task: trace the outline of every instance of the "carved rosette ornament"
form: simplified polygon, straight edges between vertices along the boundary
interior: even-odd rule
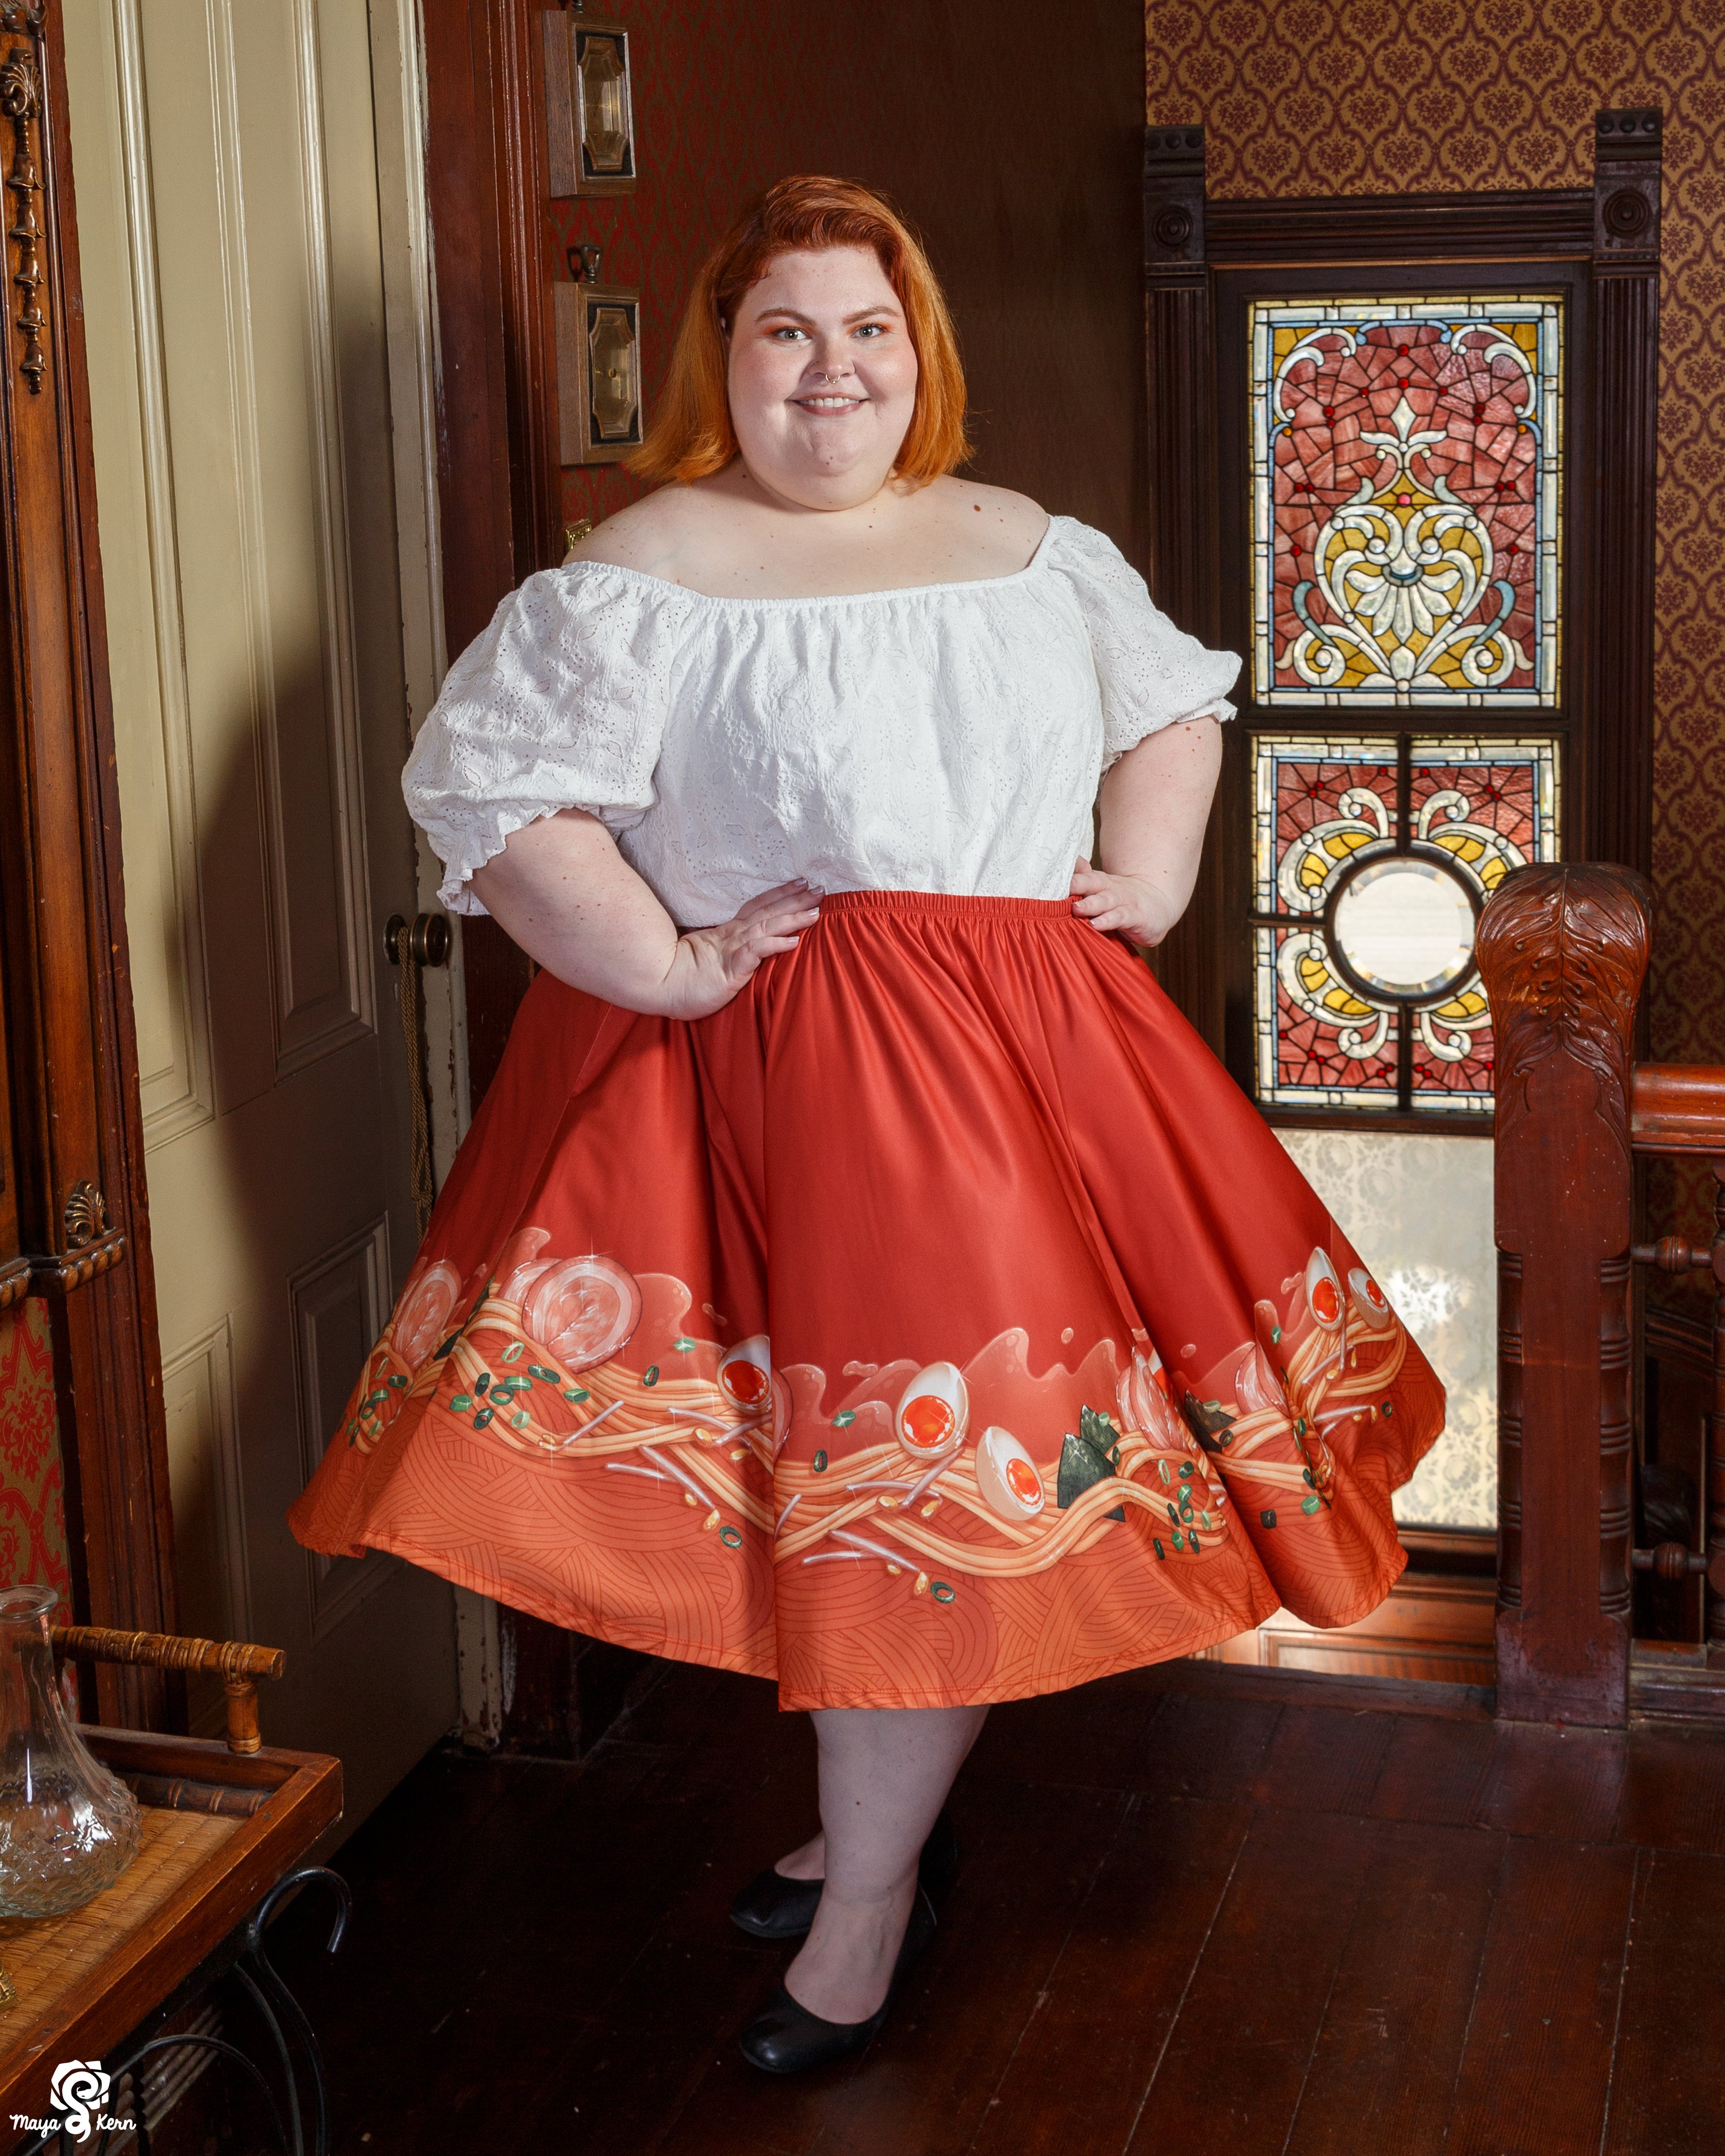
[[[108,1224],[105,1203],[97,1185],[86,1180],[75,1184],[68,1199],[63,1215],[67,1249],[81,1250],[105,1234]]]
[[[126,1242],[123,1230],[110,1224],[105,1200],[98,1185],[86,1178],[75,1184],[68,1195],[61,1216],[64,1246],[60,1251],[35,1259],[30,1262],[33,1291],[64,1295],[70,1293],[117,1265],[126,1255]]]
[[[18,250],[12,279],[21,296],[16,325],[23,341],[18,365],[33,394],[40,394],[48,363],[43,341],[47,325],[37,296],[44,279],[39,252],[44,233],[36,216],[36,198],[41,192],[31,131],[41,117],[40,69],[36,43],[12,45],[0,59],[0,112],[13,124],[13,153],[5,186],[14,199],[7,237]],[[39,44],[45,13],[45,0],[6,0],[0,7],[0,32],[27,33]]]
[[[1598,112],[1595,123],[1594,248],[1596,261],[1656,264],[1659,257],[1663,113],[1656,107],[1609,109]]]
[[[1628,1157],[1627,1090],[1630,1035],[1650,951],[1653,896],[1645,878],[1624,867],[1595,865],[1540,864],[1512,871],[1484,909],[1477,933],[1476,956],[1490,1003],[1497,1063],[1497,1120],[1499,1141],[1528,1111],[1530,1084],[1542,1064],[1559,1053],[1593,1070],[1600,1116]]]
[[[1174,264],[1202,264],[1204,254],[1204,135],[1201,125],[1153,126],[1146,131],[1144,162],[1145,234],[1147,265],[1157,268]]]

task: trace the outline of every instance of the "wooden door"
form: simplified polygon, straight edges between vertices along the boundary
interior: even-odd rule
[[[65,24],[143,1116],[182,1629],[285,1646],[290,1675],[265,1705],[268,1737],[343,1757],[352,1825],[454,1721],[456,1711],[451,1589],[388,1556],[329,1562],[294,1543],[282,1517],[311,1473],[413,1255],[408,1076],[382,932],[388,916],[415,911],[417,860],[398,774],[438,668],[425,444],[424,293],[416,286],[413,11],[356,0],[67,0]],[[195,1728],[218,1705],[193,1695]]]

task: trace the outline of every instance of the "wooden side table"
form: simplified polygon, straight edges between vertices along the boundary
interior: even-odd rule
[[[341,1902],[331,1948],[346,1917],[347,1887],[333,1872],[295,1867],[341,1810],[341,1765],[334,1757],[265,1748],[239,1753],[214,1741],[86,1727],[80,1732],[91,1751],[134,1787],[144,1808],[141,1853],[115,1886],[64,1918],[0,1921],[0,1962],[16,1995],[0,2015],[0,2145],[18,2152],[101,2146],[95,2136],[67,2140],[57,2125],[45,2134],[13,2120],[51,2121],[50,2088],[56,2067],[67,2060],[99,2062],[111,2076],[126,2070],[153,2046],[199,2044],[228,2051],[275,2099],[257,2066],[214,2037],[152,2035],[160,2010],[202,1972],[214,1982],[230,1966],[264,2012],[288,2087],[282,2141],[297,2156],[306,2148],[284,2018],[300,2041],[313,2083],[315,2148],[326,2145],[321,2064],[310,2025],[262,1953],[262,1928],[274,1901],[295,1880],[331,1882]]]

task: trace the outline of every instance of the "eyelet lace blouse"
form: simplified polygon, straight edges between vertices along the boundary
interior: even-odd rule
[[[1076,857],[1089,852],[1096,786],[1108,764],[1157,729],[1209,714],[1224,719],[1240,660],[1180,633],[1152,604],[1145,584],[1105,536],[1073,520],[1055,516],[1027,567],[997,578],[815,598],[716,598],[609,563],[580,562],[530,577],[452,668],[403,774],[406,803],[447,868],[440,896],[452,911],[483,913],[468,880],[521,826],[571,805],[595,814],[679,924],[696,927],[729,920],[750,896],[801,875],[824,890],[876,889],[1049,899],[1065,896]]]

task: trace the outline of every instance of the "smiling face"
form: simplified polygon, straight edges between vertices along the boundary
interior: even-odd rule
[[[888,480],[914,413],[918,365],[902,308],[872,249],[857,247],[788,253],[775,259],[739,302],[729,339],[728,388],[732,421],[744,465],[758,485],[785,501],[811,509],[842,511],[869,502]]]

